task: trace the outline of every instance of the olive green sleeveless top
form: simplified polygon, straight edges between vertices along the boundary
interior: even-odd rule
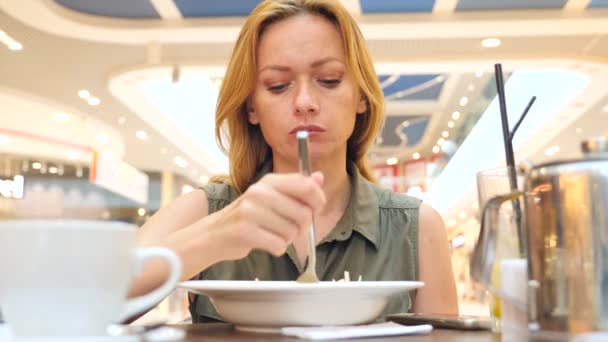
[[[418,280],[418,220],[420,200],[382,188],[362,177],[354,163],[349,163],[348,170],[352,184],[351,198],[347,208],[335,227],[317,246],[317,274],[322,281],[338,280],[344,278],[344,272],[348,270],[352,282],[360,278],[365,281]],[[245,258],[234,261],[223,261],[208,268],[193,278],[201,280],[262,280],[287,281],[295,280],[303,270],[305,265],[300,264],[293,246],[289,246],[286,253],[280,257],[276,257],[264,251],[254,250]],[[209,215],[220,210],[236,199],[238,195],[232,186],[225,184],[209,184],[202,189],[207,193]],[[207,297],[196,295],[191,300],[189,309],[194,323],[221,321],[222,319]],[[415,294],[411,293],[392,297],[380,319],[391,313],[406,312],[410,310]],[[257,180],[272,170],[272,163],[266,163],[259,171],[256,177]]]

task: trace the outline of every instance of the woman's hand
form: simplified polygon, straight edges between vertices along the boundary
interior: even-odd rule
[[[308,177],[298,174],[268,174],[259,181],[251,186],[235,201],[223,209],[207,217],[205,224],[208,228],[209,239],[222,247],[223,260],[238,259],[243,258],[253,249],[261,249],[269,252],[276,256],[282,255],[295,238],[309,227],[313,212],[317,212],[324,206],[326,199],[322,189],[323,177],[321,173],[317,172]]]

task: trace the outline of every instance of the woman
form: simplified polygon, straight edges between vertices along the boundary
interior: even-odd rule
[[[269,0],[261,3],[249,16],[239,36],[220,91],[216,116],[216,137],[230,159],[230,176],[215,178],[204,190],[184,195],[152,217],[138,232],[141,245],[164,245],[176,251],[184,263],[183,279],[294,280],[303,271],[307,255],[307,231],[313,214],[316,224],[318,275],[323,280],[340,279],[344,271],[366,280],[421,280],[426,285],[414,294],[393,299],[385,312],[457,313],[457,302],[446,234],[441,218],[433,209],[415,199],[383,189],[376,185],[366,161],[366,153],[384,120],[383,95],[362,35],[353,19],[337,0]],[[295,134],[299,130],[308,130],[310,137],[310,153],[314,172],[309,178],[298,174],[297,144]],[[147,292],[161,282],[167,273],[160,264],[148,267],[132,289],[132,294]],[[195,322],[221,319],[204,296],[192,298],[190,309]]]

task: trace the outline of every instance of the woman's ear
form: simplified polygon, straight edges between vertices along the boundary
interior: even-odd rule
[[[358,102],[356,113],[359,114],[364,114],[368,109],[368,102],[365,96],[361,94],[359,104]]]
[[[252,104],[250,99],[248,99],[246,103],[246,108],[247,112],[248,120],[252,125],[258,125],[259,123],[259,119]]]

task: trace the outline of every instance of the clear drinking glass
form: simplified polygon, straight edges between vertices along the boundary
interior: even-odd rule
[[[500,208],[497,232],[496,257],[493,264],[492,277],[492,286],[496,289],[500,289],[500,265],[502,260],[509,259],[519,259],[525,257],[525,248],[523,232],[523,203],[510,202],[505,204]],[[523,191],[523,186],[524,178],[523,174],[519,172],[515,172],[515,176],[517,184],[517,189],[512,189],[510,184],[509,175],[509,169],[505,167],[482,171],[477,173],[477,179],[478,199],[481,217],[486,203],[490,199],[496,196],[505,195],[515,190]],[[493,322],[492,330],[495,332],[500,332],[501,305],[500,298],[488,291],[490,311],[490,316]]]

